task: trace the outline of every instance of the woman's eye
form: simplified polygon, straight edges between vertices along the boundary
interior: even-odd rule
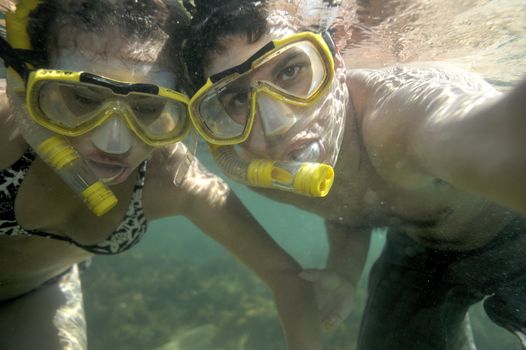
[[[86,96],[76,93],[74,96],[76,101],[81,104],[84,105],[88,106],[92,106],[100,104],[100,100]]]
[[[157,119],[162,111],[163,107],[162,106],[154,105],[137,105],[133,107],[133,110],[135,114],[142,122],[147,124],[152,122]]]
[[[133,110],[139,114],[144,115],[158,114],[159,110],[160,110],[159,107],[147,106],[136,106]]]

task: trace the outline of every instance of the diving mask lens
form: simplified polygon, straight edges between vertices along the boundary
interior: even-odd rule
[[[199,110],[200,120],[208,132],[215,138],[223,140],[239,137],[243,135],[244,131],[248,124],[248,120],[250,116],[251,108],[249,107],[251,90],[249,76],[246,74],[234,79],[233,83],[219,84],[204,95],[199,104]]]
[[[103,87],[91,87],[72,83],[48,81],[43,81],[36,84],[31,92],[33,96],[32,101],[31,109],[41,113],[36,113],[40,120],[48,124],[52,124],[67,131],[71,130],[86,131],[91,125],[95,123],[97,118],[101,113],[103,103],[112,95],[111,90]]]
[[[197,101],[196,113],[201,127],[212,141],[218,141],[223,144],[233,144],[241,142],[248,136],[256,111],[257,102],[261,92],[274,99],[291,105],[308,106],[316,101],[317,99],[330,84],[332,78],[330,74],[332,58],[315,44],[307,39],[287,44],[271,51],[254,61],[251,69],[244,73],[229,76],[212,85]]]
[[[53,131],[66,136],[77,136],[86,133],[115,115],[119,115],[125,119],[129,128],[135,132],[137,136],[148,144],[155,145],[177,141],[183,137],[188,129],[187,104],[183,101],[165,96],[133,91],[120,94],[115,93],[111,88],[89,83],[39,79],[31,87],[28,98],[28,108],[33,118],[42,125]]]

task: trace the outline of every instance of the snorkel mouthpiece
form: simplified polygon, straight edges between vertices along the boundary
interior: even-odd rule
[[[334,177],[334,171],[330,165],[319,163],[288,161],[290,162],[262,160],[255,160],[249,163],[248,172],[248,181],[249,185],[259,187],[280,189],[312,197],[323,197],[327,195],[332,185]]]
[[[334,170],[329,164],[306,162],[265,160],[261,159],[250,161],[243,160],[237,154],[232,146],[225,146],[209,145],[212,153],[218,165],[223,171],[227,175],[236,181],[243,183],[250,186],[283,190],[310,197],[325,197],[329,192],[334,180]]]

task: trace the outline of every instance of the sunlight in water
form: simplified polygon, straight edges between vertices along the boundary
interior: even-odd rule
[[[350,68],[381,67],[397,63],[406,63],[418,61],[447,61],[471,71],[477,72],[502,89],[508,88],[520,79],[526,72],[526,39],[524,23],[526,23],[526,2],[511,0],[490,1],[485,0],[408,1],[367,1],[368,6],[356,6],[357,20],[352,26],[352,36],[345,50],[346,63]]]
[[[67,302],[56,311],[53,321],[54,324],[59,331],[59,338],[64,350],[70,350],[85,349],[87,343],[86,334],[82,331],[86,328],[86,323],[84,315],[82,295],[78,267],[74,265],[71,271],[61,278],[59,283],[59,287]]]

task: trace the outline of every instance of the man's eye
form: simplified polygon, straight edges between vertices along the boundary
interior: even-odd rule
[[[280,76],[279,75],[280,80],[285,81],[290,80],[297,76],[303,67],[303,66],[298,64],[291,66],[287,67],[281,71]]]
[[[236,107],[243,106],[247,104],[248,102],[248,98],[249,94],[247,93],[241,93],[234,95],[231,101],[231,103]]]

